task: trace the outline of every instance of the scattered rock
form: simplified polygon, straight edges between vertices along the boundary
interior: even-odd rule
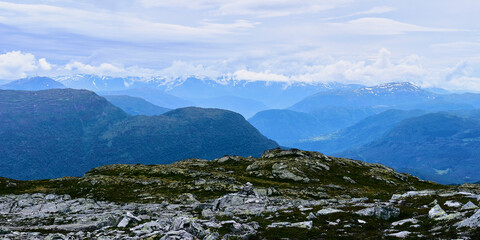
[[[398,208],[393,207],[389,206],[375,206],[377,207],[372,207],[360,210],[355,213],[360,215],[367,216],[374,216],[380,219],[385,220],[389,220],[389,219],[398,217],[400,214],[400,209]]]
[[[130,221],[130,218],[126,217],[124,217],[117,226],[117,227],[122,228],[123,228],[127,227]]]
[[[303,228],[307,229],[311,229],[313,226],[313,222],[311,221],[304,221],[306,222],[301,222],[293,223],[292,222],[291,227]]]
[[[326,215],[340,212],[344,212],[343,210],[330,208],[325,208],[320,210],[316,212],[317,216],[320,215]]]
[[[408,231],[401,231],[401,232],[389,234],[388,236],[391,236],[401,238],[405,238],[407,237],[412,233]]]
[[[461,209],[462,210],[469,210],[478,209],[479,207],[470,201],[466,203]]]
[[[356,181],[355,181],[351,178],[347,176],[343,176],[343,180],[344,180],[352,184],[356,184]]]
[[[413,218],[409,218],[411,219],[405,219],[398,221],[392,223],[391,225],[392,227],[401,226],[405,224],[406,223],[410,223],[414,224],[418,223],[418,220]]]
[[[441,208],[441,206],[437,204],[438,205],[436,205],[431,209],[430,209],[428,214],[430,218],[439,218],[447,215],[445,211]]]
[[[455,207],[457,208],[463,205],[459,202],[449,200],[447,201],[443,204],[449,207]]]
[[[306,177],[303,177],[295,175],[295,174],[288,170],[287,169],[287,165],[286,165],[281,162],[279,163],[275,163],[272,167],[272,172],[273,176],[277,177],[281,179],[286,179],[295,181],[299,181],[308,182],[311,180]]]
[[[456,226],[458,228],[466,227],[471,228],[479,228],[480,226],[480,210],[477,210],[472,216],[466,219],[461,221],[458,223],[453,226]]]

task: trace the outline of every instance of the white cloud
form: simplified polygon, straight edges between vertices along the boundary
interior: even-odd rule
[[[354,2],[354,0],[304,0],[300,1],[294,0],[240,0],[242,1],[234,0],[139,0],[145,7],[168,7],[185,8],[197,10],[205,9],[213,11],[217,15],[249,15],[257,17],[276,17],[294,15],[298,14],[313,13],[345,6],[346,4]]]
[[[198,76],[196,77],[215,79],[221,75],[220,71],[215,70],[214,67],[210,66],[206,67],[201,64],[194,65],[196,64],[189,63],[182,61],[173,61],[172,65],[157,72],[157,74],[170,80],[174,80],[178,78],[184,78],[192,76]]]
[[[290,78],[286,76],[280,74],[276,74],[272,73],[268,70],[263,72],[255,72],[244,70],[239,70],[233,73],[234,80],[238,80],[257,81],[265,81],[270,82],[268,81],[275,82],[289,82]]]
[[[377,6],[365,11],[361,11],[354,14],[356,15],[360,15],[375,14],[379,14],[391,12],[396,10],[397,9],[392,7],[386,6]]]
[[[421,58],[415,55],[408,56],[397,61],[393,62],[390,57],[391,53],[386,49],[382,48],[379,52],[374,61],[351,61],[341,60],[329,64],[305,65],[292,74],[285,74],[273,73],[269,71],[259,72],[243,70],[238,71],[233,74],[236,80],[265,81],[296,82],[314,83],[319,82],[333,82],[352,83],[370,85],[374,85],[387,82],[396,81],[418,81],[430,72],[421,65]],[[302,64],[291,63],[291,64],[301,66]],[[277,69],[273,65],[272,69]]]
[[[396,8],[385,6],[377,6],[370,9],[363,11],[361,11],[350,14],[344,16],[332,17],[325,19],[328,20],[333,20],[346,18],[358,16],[365,15],[382,14],[391,12],[396,10]]]
[[[472,58],[468,59],[465,59],[456,64],[454,67],[445,69],[446,70],[439,72],[440,76],[437,81],[430,83],[436,87],[441,87],[449,89],[459,90],[480,91],[480,58]]]
[[[38,64],[40,68],[46,71],[50,71],[52,69],[52,65],[50,63],[49,64],[45,58],[41,58],[38,60]]]
[[[283,82],[290,84],[294,82],[315,83],[335,82],[374,85],[395,81],[409,81],[424,87],[438,87],[455,90],[480,91],[480,57],[465,59],[451,68],[439,69],[428,68],[423,65],[426,59],[417,55],[410,55],[399,58],[393,58],[391,52],[382,47],[373,59],[366,57],[356,60],[336,60],[330,57],[330,63],[320,64],[308,64],[299,59],[285,57],[283,61],[253,64],[258,66],[253,70],[234,61],[221,61],[213,62],[209,65],[198,64],[182,61],[174,61],[171,66],[161,69],[150,69],[137,66],[126,66],[110,63],[90,64],[77,61],[72,61],[64,65],[52,64],[44,58],[37,59],[33,54],[16,51],[9,52],[0,55],[0,79],[11,80],[36,75],[56,76],[63,75],[88,74],[103,76],[125,77],[130,76],[140,77],[135,81],[147,81],[153,77],[160,77],[167,80],[183,79],[192,76],[211,79],[259,81],[276,82]],[[283,67],[288,65],[297,67],[286,70]],[[132,83],[125,82],[126,86]],[[307,59],[312,56],[306,55]]]
[[[404,34],[410,32],[453,32],[466,31],[461,29],[435,28],[425,27],[406,23],[387,18],[377,18],[369,17],[367,18],[361,18],[353,20],[343,23],[329,23],[325,25],[331,28],[329,28],[330,33],[344,33],[362,35],[393,35]]]
[[[37,70],[51,70],[51,65],[43,58],[37,61],[35,56],[30,53],[23,53],[20,51],[12,51],[0,55],[0,79],[10,80],[14,79],[23,78],[29,74]]]
[[[20,4],[0,2],[0,23],[3,24],[17,27],[25,31],[39,34],[54,33],[60,31],[87,36],[112,40],[148,42],[159,40],[176,40],[194,37],[199,38],[211,38],[217,35],[237,33],[239,31],[253,28],[257,23],[250,22],[245,20],[237,20],[232,23],[215,23],[207,21],[201,21],[198,26],[191,26],[158,22],[131,16],[125,13],[118,13],[103,11],[87,11],[78,9],[36,4]]]
[[[74,61],[74,62],[66,64],[64,68],[66,70],[71,71],[77,73],[88,74],[103,75],[101,76],[108,75],[116,75],[125,73],[126,70],[121,66],[115,66],[109,63],[103,63],[97,66],[86,64],[76,61]]]

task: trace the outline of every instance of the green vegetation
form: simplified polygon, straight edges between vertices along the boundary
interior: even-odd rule
[[[144,115],[148,116],[159,115],[171,110],[171,109],[166,108],[155,105],[147,101],[142,98],[137,97],[133,97],[125,95],[103,95],[107,100],[114,105],[120,108],[127,113],[131,115]]]
[[[359,148],[337,154],[341,156],[346,156],[371,162],[378,162],[402,171],[408,172],[422,178],[431,180],[446,184],[478,181],[479,177],[478,173],[479,169],[477,157],[480,153],[480,142],[478,138],[480,131],[480,120],[473,118],[462,117],[448,113],[442,112],[428,114],[404,120],[381,138]]]
[[[322,199],[334,196],[367,197],[374,199],[388,200],[395,193],[401,193],[411,190],[450,188],[430,182],[426,182],[407,174],[400,174],[382,165],[365,163],[353,160],[328,157],[315,152],[295,151],[290,155],[268,157],[268,152],[261,158],[227,157],[212,161],[193,159],[185,160],[166,165],[132,165],[120,164],[104,166],[92,169],[83,177],[69,177],[47,180],[21,181],[2,179],[0,186],[0,194],[12,193],[16,194],[40,192],[47,193],[68,194],[74,197],[91,197],[95,199],[119,202],[158,202],[167,201],[174,202],[178,200],[178,196],[184,193],[192,193],[200,201],[216,198],[228,193],[238,191],[247,181],[259,188],[266,189],[271,188],[280,195],[292,198],[315,199]],[[285,166],[282,170],[273,170],[276,166]],[[304,180],[293,180],[296,176]]]
[[[68,176],[81,176],[91,168],[109,164],[122,163],[163,164],[193,157],[211,159],[225,155],[258,156],[265,150],[279,146],[275,142],[264,137],[239,114],[233,112],[217,109],[186,108],[174,110],[159,116],[130,116],[101,97],[90,91],[67,89],[55,89],[35,92],[0,90],[0,138],[3,142],[0,146],[0,176],[18,179],[35,179]]]

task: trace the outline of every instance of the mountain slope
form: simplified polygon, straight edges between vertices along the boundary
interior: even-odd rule
[[[339,83],[317,83],[313,84],[297,83],[290,83],[263,81],[255,81],[239,80],[226,77],[217,79],[202,78],[193,76],[188,78],[168,79],[161,77],[152,77],[147,79],[136,77],[117,77],[101,76],[80,74],[72,76],[60,76],[55,79],[70,88],[81,89],[86,89],[98,92],[111,91],[121,91],[133,89],[145,88],[161,90],[165,92],[184,99],[215,98],[226,96],[232,96],[239,97],[261,102],[270,107],[277,108],[285,108],[313,94],[334,89],[352,89],[361,87],[353,84],[347,85]],[[169,107],[162,104],[158,104],[150,99],[144,98],[147,100],[162,107]]]
[[[191,99],[195,104],[195,105],[199,107],[210,108],[218,108],[233,111],[242,114],[246,118],[252,117],[256,113],[260,111],[268,109],[266,105],[258,101],[241,97],[231,96],[222,96],[218,97],[197,99]]]
[[[81,175],[90,168],[107,164],[122,163],[168,163],[185,158],[196,156],[211,158],[232,154],[246,156],[260,154],[265,150],[279,145],[263,136],[240,115],[229,111],[214,109],[189,108],[172,111],[163,115],[150,117],[144,116],[131,117],[95,93],[84,90],[56,89],[35,92],[0,90],[0,138],[3,142],[0,146],[0,176],[21,179],[32,179],[58,177],[66,175],[75,176]]]
[[[319,235],[326,239],[397,239],[397,235],[408,235],[408,239],[455,239],[460,238],[477,239],[478,227],[466,224],[478,223],[477,202],[479,186],[466,185],[458,186],[445,186],[421,180],[408,174],[400,173],[382,165],[341,158],[329,157],[317,152],[273,149],[265,152],[260,158],[246,158],[234,156],[227,156],[211,161],[199,159],[189,159],[166,165],[132,165],[118,164],[94,168],[82,177],[68,177],[48,180],[22,181],[0,178],[0,224],[2,228],[0,236],[15,239],[34,239],[66,238],[73,235],[85,238],[128,239],[133,238],[146,239],[242,239],[249,235],[253,239],[317,239]],[[456,228],[459,223],[468,227]]]
[[[90,150],[96,143],[97,135],[108,128],[111,124],[128,118],[127,114],[117,108],[101,97],[91,92],[85,90],[55,89],[54,90],[32,91],[14,91],[4,90],[0,91],[0,137],[2,141],[0,148],[0,175],[21,179],[44,178],[67,175],[80,175],[94,164],[88,163],[88,157]]]
[[[230,79],[220,79],[216,80],[210,79],[202,79],[191,77],[186,79],[168,82],[159,84],[159,87],[169,93],[186,99],[199,98],[213,98],[225,96],[235,96],[250,99],[261,102],[270,107],[277,108],[284,108],[290,106],[308,96],[320,92],[335,89],[352,89],[360,87],[356,85],[348,85],[337,83],[320,83],[316,84],[294,83],[289,84],[281,82],[255,81],[251,81]]]
[[[279,146],[273,141],[268,139],[246,121],[240,114],[229,111],[217,109],[206,109],[190,107],[173,110],[162,115],[149,117],[137,116],[116,124],[102,135],[101,139],[106,141],[111,151],[125,152],[120,158],[130,163],[140,162],[145,164],[164,163],[169,163],[183,159],[197,157],[207,159],[213,159],[227,154],[245,156],[253,155],[257,156],[267,149]]]
[[[349,126],[364,118],[382,111],[382,108],[363,108],[333,107],[322,107],[310,113],[300,112],[289,110],[268,110],[257,113],[254,117],[250,118],[249,122],[258,129],[261,133],[285,146],[296,147],[300,147],[299,143],[306,139],[333,132]]]
[[[356,148],[380,138],[403,120],[409,118],[419,116],[425,114],[425,112],[420,110],[400,111],[402,110],[387,110],[387,111],[368,117],[349,127],[327,135],[319,136],[297,144],[299,148],[318,151],[328,154],[332,154],[349,149]]]
[[[478,120],[460,117],[446,113],[432,113],[404,120],[383,137],[371,143],[356,149],[344,152],[336,155],[359,159],[370,162],[378,162],[394,168],[400,171],[406,171],[426,179],[446,183],[474,182],[479,180],[480,165],[478,163],[478,157],[480,153],[480,124]]]
[[[258,113],[248,120],[248,121],[263,134],[269,138],[273,139],[282,145],[286,146],[290,146],[295,143],[297,139],[301,139],[310,137],[314,133],[323,131],[323,126],[321,121],[311,114],[307,113],[297,112],[289,110],[266,110]]]
[[[436,94],[429,93],[410,83],[406,82],[402,83],[389,83],[371,87],[367,87],[350,90],[340,90],[321,92],[306,98],[290,107],[289,109],[304,112],[311,112],[316,110],[316,109],[328,106],[349,107],[352,107],[392,106],[402,104],[411,104],[424,102],[434,98]]]
[[[102,91],[97,93],[100,95],[126,95],[128,96],[142,98],[151,103],[155,105],[163,107],[172,109],[191,106],[194,106],[194,103],[175,96],[168,93],[162,90],[153,88],[135,88],[131,89],[116,91]]]
[[[114,105],[120,108],[127,113],[131,115],[144,115],[148,116],[159,115],[171,110],[171,109],[160,107],[149,102],[141,98],[128,96],[124,95],[104,95],[103,97],[105,98]]]
[[[27,78],[16,80],[0,86],[0,89],[13,90],[29,90],[31,91],[51,89],[60,88],[67,88],[62,84],[52,79],[47,77],[30,77],[32,78]]]

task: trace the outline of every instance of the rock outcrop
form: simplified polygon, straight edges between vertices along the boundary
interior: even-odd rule
[[[385,166],[346,159],[328,157],[319,153],[296,150],[283,150],[275,149],[265,153],[261,159],[228,156],[212,161],[189,159],[169,165],[112,165],[94,169],[81,178],[67,178],[33,181],[22,181],[0,178],[0,239],[203,239],[207,240],[224,239],[309,239],[313,238],[374,239],[406,238],[443,239],[476,239],[480,230],[480,188],[476,185],[444,186],[424,181],[406,174],[400,174]],[[287,171],[302,179],[280,177]]]

